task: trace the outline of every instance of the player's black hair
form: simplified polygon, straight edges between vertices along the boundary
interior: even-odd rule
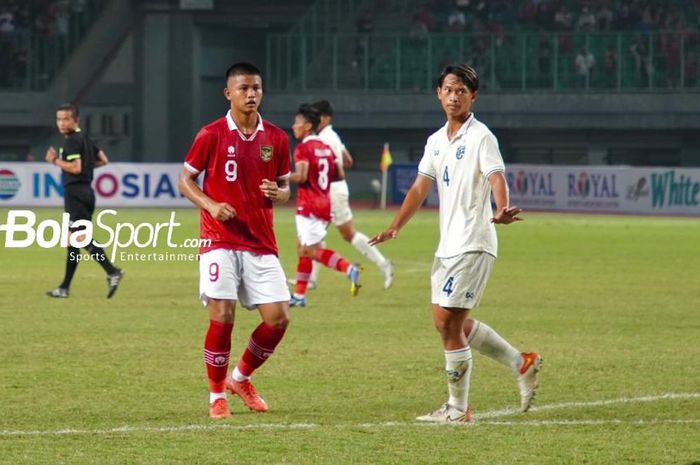
[[[334,108],[330,101],[326,100],[327,99],[323,99],[313,103],[312,106],[318,110],[322,116],[327,116],[334,117]]]
[[[320,123],[321,116],[321,112],[311,104],[306,103],[301,105],[298,109],[296,114],[301,115],[306,121],[310,123],[314,132],[316,132]]]
[[[259,69],[254,65],[250,63],[246,62],[239,62],[232,65],[227,69],[225,77],[226,81],[232,76],[243,75],[247,75],[260,76],[262,80],[262,75]]]
[[[476,92],[479,88],[479,77],[477,72],[472,67],[465,64],[450,64],[444,67],[439,77],[437,83],[438,87],[442,87],[444,79],[448,74],[452,74],[458,77],[467,87],[472,93]]]
[[[78,106],[70,103],[66,103],[59,105],[56,110],[57,112],[60,111],[70,111],[74,119],[76,119],[79,117],[79,110]]]

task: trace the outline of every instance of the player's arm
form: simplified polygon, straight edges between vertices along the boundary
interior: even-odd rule
[[[345,173],[344,169],[343,164],[337,161],[336,160],[334,175],[332,181],[337,181],[344,180],[345,178]]]
[[[184,167],[179,178],[178,187],[180,192],[189,200],[199,208],[207,211],[215,219],[221,221],[226,221],[234,218],[236,214],[236,210],[226,202],[216,202],[204,193],[197,184],[196,181],[199,173],[195,173]]]
[[[57,166],[62,170],[68,173],[76,175],[81,173],[82,169],[82,164],[80,154],[72,154],[68,156],[71,160],[61,160],[58,155],[54,147],[49,147],[45,156],[46,161]]]
[[[348,150],[343,145],[342,154],[342,163],[344,168],[349,168],[353,166],[354,162],[353,158]]]
[[[397,237],[399,231],[412,217],[421,206],[425,200],[433,184],[433,180],[429,177],[419,173],[415,181],[406,196],[401,206],[399,211],[390,225],[387,229],[370,239],[369,244],[374,245]]]
[[[289,178],[289,182],[296,184],[301,184],[307,181],[308,178],[309,164],[307,161],[295,161],[295,171],[291,174]]]
[[[520,221],[523,219],[517,216],[523,210],[515,206],[509,208],[509,197],[507,183],[503,171],[495,171],[488,176],[488,180],[490,184],[496,206],[494,217],[491,220],[492,223],[503,224],[509,224],[515,221]]]
[[[94,167],[96,168],[104,166],[108,164],[109,160],[104,151],[100,149],[98,153],[96,158]]]

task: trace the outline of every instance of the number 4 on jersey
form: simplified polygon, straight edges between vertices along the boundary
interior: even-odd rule
[[[445,167],[442,178],[446,185],[449,186],[450,180],[447,166],[445,166]]]
[[[454,277],[449,277],[445,283],[445,284],[442,290],[449,297],[453,292]]]

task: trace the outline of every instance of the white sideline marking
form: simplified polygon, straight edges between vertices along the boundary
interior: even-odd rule
[[[194,432],[222,430],[306,430],[326,427],[342,429],[365,428],[418,427],[437,427],[450,425],[431,423],[393,421],[371,423],[324,425],[313,423],[298,423],[282,424],[266,423],[243,425],[237,425],[228,423],[210,424],[200,424],[158,427],[134,426],[126,426],[114,428],[87,430],[75,429],[22,431],[18,430],[0,430],[0,437],[37,436],[105,435],[114,434]],[[508,408],[474,415],[475,423],[460,425],[461,426],[476,427],[482,425],[511,426],[570,426],[593,425],[624,425],[700,424],[700,419],[673,419],[629,420],[612,419],[606,420],[539,420],[505,421],[491,419],[518,414],[520,410]],[[650,402],[665,400],[679,400],[700,398],[700,392],[696,393],[667,393],[662,395],[612,399],[582,402],[570,402],[551,404],[531,408],[530,412],[579,408],[631,403]]]

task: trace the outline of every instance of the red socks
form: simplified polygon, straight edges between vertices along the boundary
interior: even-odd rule
[[[305,257],[300,257],[298,261],[295,290],[294,294],[298,296],[304,296],[306,292],[308,283],[312,271],[313,263],[313,259]]]
[[[314,258],[315,260],[328,267],[336,270],[342,272],[346,272],[351,263],[347,262],[344,258],[334,251],[329,249],[318,249]]]
[[[239,372],[243,375],[248,377],[270,357],[286,332],[286,327],[282,329],[270,326],[263,322],[251,334],[247,348],[243,354],[237,366]]]
[[[210,392],[215,393],[223,393],[225,388],[225,382],[229,361],[233,323],[223,323],[211,320],[206,336],[204,344],[204,357],[208,375]]]

